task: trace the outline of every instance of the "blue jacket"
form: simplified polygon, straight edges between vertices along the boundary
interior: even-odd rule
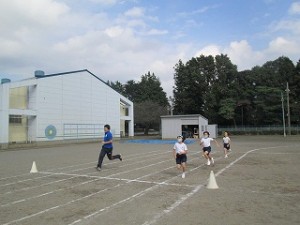
[[[108,132],[105,132],[104,141],[105,142],[112,140],[113,140],[113,136],[111,132],[110,131],[106,131]],[[113,148],[113,144],[111,143],[107,144],[104,144],[103,147],[108,148]]]

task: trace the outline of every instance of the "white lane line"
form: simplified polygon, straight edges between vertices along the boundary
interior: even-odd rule
[[[36,180],[44,178],[51,176],[52,175],[47,175],[49,176],[42,176],[34,178],[31,178],[27,179],[14,182],[4,184],[0,185],[0,187],[3,187],[12,185],[26,182],[34,180]],[[69,171],[72,172],[76,172],[84,170],[87,170],[95,167],[88,167],[86,168],[82,168],[74,170]],[[132,160],[136,160],[138,158],[145,157],[143,156],[137,156],[139,157],[132,158],[126,161]],[[105,165],[117,163],[118,162],[111,162],[109,163],[103,165]],[[171,151],[167,151],[165,152],[159,154],[159,155],[161,154],[165,154],[170,152]],[[133,164],[137,164],[138,162],[137,163],[133,163]],[[146,153],[149,154],[151,153]],[[146,159],[145,161],[147,161]],[[94,173],[96,173],[95,171]]]
[[[163,170],[148,174],[133,180],[128,179],[110,178],[80,174],[74,174],[58,172],[57,173],[53,172],[39,172],[42,174],[46,174],[56,176],[54,175],[67,176],[72,176],[71,178],[67,178],[51,182],[36,186],[30,187],[25,188],[14,191],[10,191],[2,194],[0,195],[11,194],[20,191],[24,191],[32,189],[37,188],[51,184],[69,180],[72,179],[80,177],[93,178],[97,178],[97,180],[104,179],[117,180],[121,181],[134,182],[144,183],[157,184],[161,184],[158,182],[142,181],[138,179],[140,179],[159,173],[168,169],[174,168],[174,166],[171,167],[167,167],[169,168]],[[29,200],[44,196],[45,195],[53,193],[57,191],[64,190],[62,189],[56,189],[56,190],[35,196],[30,197],[18,200],[11,203],[0,205],[2,207],[4,207],[23,202]],[[163,184],[165,185],[169,185],[178,186],[178,184]],[[185,186],[189,187],[193,187],[196,185],[185,185]],[[196,155],[200,153],[198,152],[194,153],[189,155]],[[198,159],[198,157],[191,160],[190,161],[197,159]],[[81,183],[85,185],[86,182]]]
[[[129,157],[129,159],[125,162],[136,160],[140,158],[147,158],[152,156],[148,156],[146,155],[151,154],[153,153],[148,153],[146,154],[140,155],[136,157],[132,158],[131,158],[130,154],[129,156],[126,156],[126,158]],[[71,170],[70,172],[80,171],[89,169],[94,168],[96,167],[94,165],[93,167],[79,168],[81,169]],[[106,163],[102,165],[104,166],[118,163],[118,160],[114,160],[116,161],[109,161],[109,163]],[[164,151],[166,152],[162,152],[155,155],[161,155],[169,153],[171,151]],[[137,162],[129,164],[123,165],[126,166],[133,165],[137,164],[142,161],[138,161],[140,162]],[[147,161],[150,159],[147,159],[143,161]],[[118,167],[122,167],[124,166],[120,166]],[[48,169],[47,171],[49,171]],[[97,173],[96,171],[95,173]],[[95,164],[96,166],[96,163]]]
[[[102,192],[116,188],[129,183],[133,180],[129,180],[118,178],[111,178],[105,177],[105,179],[117,180],[122,181],[127,181],[126,183],[122,183],[114,186],[113,187],[104,189],[86,196],[80,198],[74,199],[68,202],[61,205],[58,205],[30,215],[14,220],[4,224],[2,225],[9,225],[15,223],[17,223],[30,218],[34,217],[53,210],[63,207],[82,200],[93,196]],[[180,176],[181,175],[177,175],[173,177],[162,182],[158,183],[151,187],[157,187],[168,184],[168,182]],[[153,189],[150,188],[149,190],[149,188],[143,191],[140,193],[145,193]],[[91,178],[93,178],[94,176],[87,175],[79,175],[81,176],[85,176]],[[101,212],[109,209],[112,207],[106,207],[105,210],[102,210]],[[99,177],[95,176],[96,179],[101,179],[101,177]],[[140,195],[134,194],[135,197],[144,195]],[[147,183],[147,181],[141,181],[139,182],[146,183]],[[58,175],[62,173],[60,173],[55,173],[55,175]],[[134,199],[130,197],[126,200]],[[197,168],[199,168],[205,165],[202,165]],[[125,200],[122,200],[122,203],[125,202]],[[116,203],[113,205],[115,206],[118,204]],[[98,214],[97,211],[96,213],[92,213],[94,214]],[[45,172],[43,173],[47,173],[49,172]],[[174,184],[169,184],[172,185]]]
[[[29,190],[37,188],[51,184],[64,181],[67,179],[62,179],[60,180],[51,182],[40,185],[38,185],[30,187],[23,188],[11,191],[5,192],[6,193],[1,193],[0,196],[14,193],[16,192]],[[76,172],[89,169],[96,168],[94,167],[87,167],[89,168],[84,168],[68,171],[71,172]],[[42,176],[37,178],[43,178],[51,176],[55,174],[55,173],[46,173],[39,172],[39,174],[48,174],[48,176]],[[140,162],[136,162],[131,164],[127,164],[124,166],[129,166],[134,165],[139,163]],[[98,173],[100,172],[95,171],[97,172],[89,173],[91,174]],[[61,175],[64,173],[56,173]],[[27,181],[31,180],[30,178],[29,180],[25,180]],[[149,160],[145,160],[143,161],[147,161]],[[113,173],[112,175],[114,175]],[[23,182],[25,182],[24,180]],[[10,185],[12,185],[11,183]]]
[[[110,189],[108,188],[106,188],[101,190],[85,196],[80,198],[74,199],[70,201],[63,204],[54,206],[45,210],[23,217],[19,219],[14,220],[4,224],[2,225],[8,225],[20,222],[27,219],[40,215],[53,210],[75,203],[84,199],[89,198],[93,196],[106,191]],[[113,188],[119,187],[122,184],[119,184],[112,187]]]
[[[27,175],[28,176],[32,174],[28,173],[23,173],[25,174],[21,174],[7,177],[0,178],[0,181],[14,178],[21,177]]]
[[[52,184],[53,184],[57,183],[62,182],[76,178],[77,177],[70,177],[72,178],[67,178],[63,179],[50,182],[42,184],[43,185],[38,185],[24,188],[12,191],[10,191],[3,193],[0,194],[1,196],[10,194],[22,191],[25,191],[33,189],[38,188]]]
[[[66,188],[62,188],[58,189],[48,192],[38,195],[35,196],[22,199],[9,203],[1,205],[1,207],[6,207],[16,204],[21,203],[26,201],[35,199],[49,195],[54,193],[68,189],[71,189],[75,187],[83,185],[94,182],[100,179],[94,179],[92,180],[87,181],[71,186]],[[73,178],[75,178],[74,176]]]
[[[154,166],[170,161],[174,161],[174,159],[169,159],[167,160],[162,161],[155,163],[151,164],[141,167],[125,171],[124,171],[114,174],[107,176],[108,177],[116,176],[119,175],[128,173],[139,170],[150,167]],[[196,152],[194,153],[189,155],[195,155],[200,153],[198,152]]]
[[[193,187],[196,185],[187,185],[175,184],[171,184],[163,182],[159,182],[143,180],[139,180],[141,177],[134,179],[121,178],[107,177],[95,176],[91,175],[77,174],[59,173],[55,173],[55,175],[71,176],[78,177],[95,178],[96,178],[99,180],[110,180],[121,181],[125,181],[128,183],[134,182],[141,183],[154,184],[165,185],[180,186]],[[49,172],[45,172],[43,173],[47,173]]]
[[[111,205],[96,211],[88,215],[69,224],[69,225],[73,225],[84,221],[93,217],[99,216],[101,213],[119,205],[120,204],[130,201],[131,201],[136,198],[142,196],[148,192],[163,185],[170,184],[169,182],[174,179],[182,175],[177,175],[173,177],[157,184],[140,192],[129,197]],[[189,173],[204,166],[206,166],[206,164],[203,164],[199,166],[192,169],[194,170],[190,170],[186,173]],[[219,157],[214,161],[218,161],[216,160],[224,157]],[[141,178],[138,178],[134,180],[137,180]]]
[[[131,201],[138,197],[142,197],[144,195],[148,192],[153,190],[163,185],[167,184],[172,180],[182,175],[176,175],[160,183],[148,188],[133,195],[120,201],[113,204],[109,206],[105,207],[90,214],[69,224],[70,225],[72,225],[83,222],[85,220],[93,218],[91,217],[96,217],[98,216],[105,211],[109,210],[123,203]],[[202,165],[195,168],[199,168],[205,166],[205,164]],[[186,172],[189,173],[190,171]]]
[[[171,212],[180,205],[203,188],[204,185],[202,184],[197,185],[192,191],[187,194],[183,196],[170,206],[166,209],[162,211],[162,212],[155,215],[150,221],[146,221],[143,225],[149,225],[157,223],[158,220],[162,217]],[[249,154],[253,152],[266,149],[279,148],[288,147],[286,146],[279,146],[275,147],[272,147],[262,148],[250,150],[248,151],[238,158],[222,169],[218,171],[215,175],[216,177],[223,173],[225,171],[239,161],[245,157]]]
[[[274,155],[272,154],[277,155],[277,154],[280,155],[289,155],[287,154],[295,155],[300,154],[300,152],[290,153],[292,152],[288,153],[290,152],[280,152],[282,153],[278,152],[279,153],[271,152],[258,152],[255,154],[261,154]]]
[[[93,164],[93,163],[96,164],[97,162],[98,161],[95,161],[91,162],[84,163],[73,165],[62,167],[51,169],[46,171],[54,171],[64,169],[71,168],[84,165]],[[129,159],[125,161],[134,160],[143,157],[143,155],[145,155],[152,154],[157,152],[161,152],[161,150],[158,150],[149,152],[143,153],[138,155],[140,156],[133,158],[130,157],[137,155],[135,154],[126,155],[126,158],[129,157]],[[0,177],[0,181],[10,179],[25,176],[29,176],[33,174],[27,173],[23,173],[25,174],[21,174],[7,177],[1,178]],[[106,163],[103,165],[108,165],[116,163],[117,162],[108,162],[110,163]],[[167,151],[161,154],[165,154],[171,151]]]
[[[51,176],[52,175],[48,175],[46,176],[42,176],[34,178],[30,178],[28,179],[22,180],[15,182],[5,184],[1,185],[0,186],[1,187],[10,186],[11,185],[23,183],[29,181],[36,180]]]

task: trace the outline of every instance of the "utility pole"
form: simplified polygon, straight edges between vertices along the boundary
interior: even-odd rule
[[[289,92],[290,92],[289,88],[289,84],[287,81],[287,86],[286,90],[287,94],[287,110],[288,124],[288,135],[291,135],[291,128],[290,113],[289,98]]]
[[[281,95],[282,107],[282,115],[283,123],[284,137],[286,137],[286,132],[285,117],[284,102],[283,94],[281,91]]]

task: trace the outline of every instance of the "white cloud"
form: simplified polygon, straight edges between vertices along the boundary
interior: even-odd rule
[[[214,45],[213,44],[211,45],[206,46],[197,52],[196,53],[195,55],[196,57],[202,55],[208,56],[210,55],[215,56],[221,54],[222,49],[221,51],[220,46]]]
[[[165,30],[151,29],[144,34],[146,35],[164,35],[169,33],[167,32],[169,31]]]
[[[88,0],[91,2],[104,5],[114,5],[118,3],[118,2],[122,2],[124,1],[116,0]]]
[[[40,0],[42,1],[28,0],[25,1],[21,0],[10,0],[9,3],[6,1],[0,1],[0,30],[1,32],[5,29],[9,28],[15,30],[13,29],[18,29],[28,25],[32,26],[32,25],[41,27],[42,26],[50,26],[59,22],[62,16],[69,12],[69,8],[66,4],[52,0]]]
[[[214,43],[204,46],[197,52],[198,43],[180,41],[179,43],[176,38],[189,35],[177,29],[178,34],[173,34],[171,29],[160,26],[158,17],[147,8],[135,7],[127,11],[118,12],[116,17],[110,17],[109,12],[103,9],[96,13],[88,10],[74,10],[71,0],[60,1],[56,0],[11,0],[9,1],[0,1],[0,72],[8,74],[20,74],[19,78],[32,76],[34,70],[39,69],[45,70],[46,74],[87,68],[105,80],[126,82],[130,79],[137,79],[149,71],[154,72],[160,79],[165,91],[171,96],[173,83],[174,66],[180,59],[185,62],[193,56],[202,54],[207,55],[228,54],[234,63],[238,65],[239,70],[248,69],[258,64],[260,65],[267,60],[274,59],[284,54],[295,60],[299,55],[299,23],[295,18],[274,23],[274,28],[271,33],[272,38],[265,48],[258,50],[246,40],[236,40],[222,46]],[[89,0],[98,4],[107,5],[122,4],[122,0]],[[89,2],[81,0],[82,5]],[[204,13],[209,8],[203,8]],[[201,14],[201,10],[194,10]]]
[[[297,2],[293,2],[290,7],[289,10],[289,14],[293,15],[296,14],[300,14],[300,2],[299,1]]]
[[[238,65],[238,70],[242,70],[249,69],[255,65],[260,62],[263,57],[261,53],[253,51],[252,47],[250,46],[246,40],[243,40],[239,41],[235,41],[231,42],[228,46],[223,46],[223,47],[216,45],[212,44],[204,47],[195,54],[195,56],[198,56],[202,54],[206,56],[210,55],[214,56],[222,54],[227,54],[231,60],[234,64]]]
[[[240,41],[234,41],[230,43],[229,47],[225,47],[224,51],[230,58],[234,64],[238,65],[238,69],[241,70],[250,69],[254,66],[261,63],[264,58],[264,54],[263,53],[258,51],[254,51],[253,49],[246,40],[242,40]]]
[[[125,16],[132,17],[140,17],[144,16],[144,12],[145,12],[144,8],[138,7],[134,7],[130,9],[124,13]]]
[[[300,51],[300,43],[298,40],[298,44],[296,41],[285,39],[287,38],[281,37],[277,37],[277,38],[273,40],[269,43],[269,48],[268,46],[267,52],[274,53],[278,55],[284,55],[289,56],[294,55],[298,55]]]
[[[300,19],[291,19],[289,20],[282,20],[277,23],[272,25],[271,32],[276,32],[285,30],[292,33],[300,35]]]

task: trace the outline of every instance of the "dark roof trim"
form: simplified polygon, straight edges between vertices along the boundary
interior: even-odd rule
[[[48,74],[43,76],[34,76],[38,79],[41,79],[51,77],[66,75],[71,74],[83,72],[87,72],[88,73],[106,85],[116,92],[122,96],[126,98],[125,96],[124,96],[120,93],[115,90],[111,87],[104,81],[100,78],[88,70],[86,69],[82,69],[84,70],[80,70],[65,72],[52,74]]]
[[[101,79],[94,74],[88,70],[86,69],[82,69],[84,70],[80,70],[65,72],[52,74],[48,74],[43,76],[36,76],[38,79],[43,78],[58,76],[70,74],[83,72],[87,72],[93,76],[100,81],[109,86],[106,82]]]

